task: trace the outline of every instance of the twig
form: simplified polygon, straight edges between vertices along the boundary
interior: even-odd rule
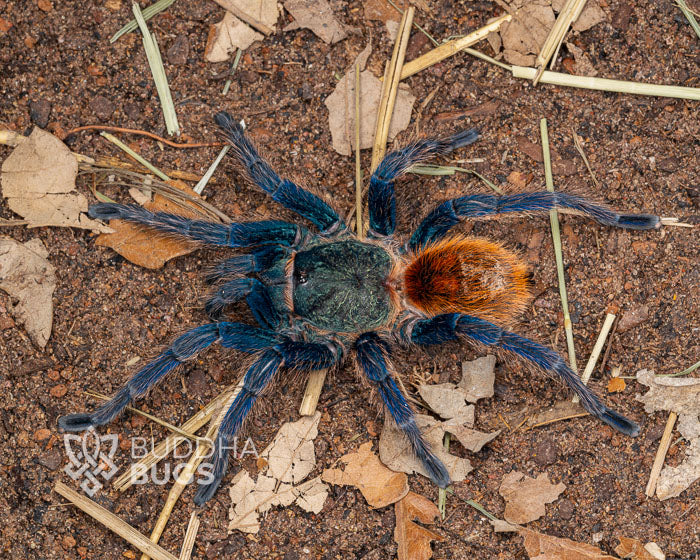
[[[421,56],[405,64],[402,69],[400,79],[403,80],[477,43],[486,38],[489,33],[497,31],[503,23],[512,20],[511,14],[505,14],[483,27],[461,38],[450,41],[441,45]]]
[[[577,367],[571,319],[569,314],[567,293],[566,289],[562,253],[561,238],[560,234],[558,217],[556,208],[550,211],[550,220],[552,232],[559,288],[564,318],[564,325],[571,368],[574,372],[577,372]],[[540,124],[546,183],[547,191],[554,192],[550,153],[546,119],[542,117]]]
[[[158,1],[147,7],[142,10],[143,19],[147,21],[173,4],[177,0],[158,0]],[[125,34],[133,31],[138,28],[137,20],[133,19],[124,26],[111,37],[110,43],[113,43]]]
[[[391,59],[385,73],[385,80],[382,86],[382,92],[378,111],[374,144],[373,148],[371,170],[374,171],[385,154],[390,122],[392,117],[401,74],[415,9],[412,5],[404,12],[398,32]]]
[[[190,560],[194,546],[200,523],[200,521],[196,511],[192,511],[181,549],[180,555],[178,560]]]
[[[570,419],[588,416],[590,414],[587,412],[572,414],[552,419],[541,422],[527,427],[528,428],[524,431],[528,431],[535,428],[544,426],[565,420]]]
[[[608,334],[616,318],[615,314],[607,313],[603,325],[588,361],[581,376],[581,381],[585,384],[587,384],[605,343]],[[572,400],[576,403],[580,401],[579,396],[575,395]]]
[[[175,556],[151,541],[146,537],[120,518],[103,507],[60,482],[57,482],[54,488],[56,492],[109,529],[126,540],[139,550],[157,560],[179,560]]]
[[[154,173],[157,176],[164,181],[170,181],[170,178],[152,164],[114,136],[106,132],[101,132],[100,135],[117,146],[137,161],[147,169]]]
[[[311,372],[308,379],[304,395],[299,410],[300,415],[305,416],[312,416],[315,414],[321,392],[327,375],[328,369],[322,369]]]
[[[676,5],[683,13],[698,37],[700,39],[700,25],[696,19],[694,14],[692,10],[688,7],[685,0],[675,0]]]
[[[648,497],[652,497],[654,495],[659,476],[662,469],[665,458],[671,443],[671,437],[674,426],[677,419],[677,413],[673,412],[670,412],[655,458],[650,475],[649,481],[646,488],[645,493]]]
[[[193,191],[200,195],[211,178],[213,174],[225,155],[229,150],[231,146],[230,144],[226,144],[222,149],[214,161],[205,173],[198,182],[193,189]]]
[[[243,50],[240,48],[238,48],[227,79],[222,92],[222,96],[225,96],[228,92],[230,88],[232,82],[232,78],[239,64],[242,54]]]
[[[212,147],[216,147],[226,145],[225,142],[186,143],[179,143],[169,140],[150,132],[142,130],[125,128],[113,126],[93,125],[87,125],[72,129],[66,133],[66,137],[82,131],[95,130],[126,133],[148,137],[163,143],[171,147],[189,149],[193,148]]]
[[[355,67],[355,164],[356,226],[357,235],[360,240],[364,239],[364,234],[362,220],[363,215],[362,200],[362,176],[360,146],[360,118],[361,114],[360,99],[361,77],[359,65],[356,62]]]
[[[672,374],[661,374],[655,377],[675,377],[687,375],[691,373],[700,367],[700,361],[699,361],[682,371]]]
[[[596,187],[599,187],[599,184],[597,180],[596,176],[591,167],[588,159],[584,151],[580,136],[576,132],[572,130],[574,144],[576,148],[583,160],[589,172]]]

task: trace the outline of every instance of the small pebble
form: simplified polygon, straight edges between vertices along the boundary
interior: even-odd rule
[[[623,314],[618,325],[618,332],[624,332],[641,324],[649,318],[649,308],[645,305],[644,305],[627,310]]]
[[[187,36],[183,35],[179,35],[174,41],[167,51],[167,56],[170,63],[174,65],[182,65],[186,64],[189,52],[189,42]]]
[[[50,115],[52,108],[51,104],[45,100],[42,99],[29,102],[30,116],[32,122],[41,128],[45,128],[48,124]]]
[[[35,441],[43,441],[49,438],[51,434],[50,430],[44,428],[40,429],[39,429],[35,432],[33,437]]]
[[[91,100],[90,104],[90,108],[97,117],[101,119],[107,119],[113,116],[115,108],[114,104],[110,100],[103,96],[96,96]]]
[[[564,520],[570,520],[573,516],[575,508],[573,503],[570,500],[562,499],[558,506],[557,512],[559,517]]]
[[[552,464],[557,460],[559,452],[558,446],[556,442],[548,438],[543,438],[536,444],[534,460],[538,466],[543,467]]]
[[[59,468],[62,462],[61,450],[57,447],[44,453],[37,458],[37,462],[44,467],[51,471],[54,471]]]
[[[63,397],[67,393],[67,389],[66,385],[62,384],[58,384],[51,388],[49,392],[51,396],[55,398],[59,398]]]

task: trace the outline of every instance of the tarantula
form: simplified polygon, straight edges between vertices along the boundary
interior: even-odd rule
[[[501,245],[485,239],[447,233],[464,219],[562,208],[591,217],[600,223],[630,229],[659,228],[659,217],[643,214],[620,214],[579,196],[560,192],[536,192],[506,195],[478,194],[447,200],[430,212],[403,246],[393,238],[396,222],[394,180],[415,164],[473,143],[479,136],[474,128],[440,139],[421,139],[386,155],[371,176],[368,195],[369,229],[366,240],[359,240],[330,205],[316,195],[279,176],[259,154],[242,129],[226,112],[219,112],[214,119],[226,135],[247,176],[276,201],[314,224],[319,233],[311,233],[306,227],[282,221],[217,224],[165,213],[153,213],[139,206],[101,203],[89,208],[90,218],[120,219],[201,243],[250,250],[220,263],[209,278],[219,285],[204,307],[214,321],[181,334],[173,344],[137,372],[110,400],[91,413],[70,414],[59,419],[60,429],[78,431],[110,422],[133,400],[141,396],[170,371],[214,343],[253,355],[254,359],[245,372],[241,391],[226,403],[214,444],[213,479],[199,487],[193,501],[201,505],[214,495],[228,467],[228,448],[256,401],[281,369],[308,371],[340,365],[347,353],[354,350],[358,369],[376,389],[390,417],[403,432],[433,482],[444,489],[450,482],[448,472],[423,439],[408,401],[397,384],[390,358],[394,344],[424,346],[465,339],[508,351],[561,378],[578,395],[585,410],[626,435],[638,435],[638,426],[606,405],[583,384],[558,353],[504,328],[525,306],[529,296],[527,266]],[[258,326],[220,320],[227,306],[244,298]]]

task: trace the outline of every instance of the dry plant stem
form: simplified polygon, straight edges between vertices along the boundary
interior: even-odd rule
[[[95,130],[126,133],[148,137],[175,148],[185,148],[189,149],[194,148],[226,146],[226,143],[222,142],[196,143],[179,143],[169,140],[150,132],[142,130],[117,127],[113,126],[93,125],[87,125],[72,129],[66,133],[65,137],[68,137],[78,132],[90,130]]]
[[[58,481],[53,489],[59,494],[67,499],[73,504],[112,531],[126,540],[135,547],[156,560],[179,560],[175,556],[151,541],[120,518],[101,506],[62,483]]]
[[[569,314],[568,303],[565,281],[559,225],[557,210],[555,209],[550,211],[550,219],[557,270],[559,288],[564,318],[564,324],[570,363],[572,371],[577,372],[577,367],[571,319]],[[540,124],[544,164],[545,169],[546,187],[548,191],[554,192],[550,152],[546,119],[542,118]]]
[[[114,488],[120,491],[124,491],[129,488],[140,475],[141,473],[145,472],[164,458],[186,439],[181,436],[172,434],[161,442],[148,454],[139,461],[133,465],[115,481]],[[237,387],[233,385],[225,389],[218,397],[214,399],[181,426],[181,430],[191,433],[195,432],[209,421],[213,415],[222,405],[228,398],[231,393]]]
[[[497,31],[503,23],[512,20],[511,14],[505,14],[483,27],[461,38],[453,40],[443,44],[423,55],[405,64],[401,72],[400,79],[403,80],[473,45],[486,38],[489,33]]]
[[[355,165],[356,207],[356,229],[359,240],[363,240],[364,234],[362,220],[363,215],[362,200],[362,177],[360,151],[360,118],[361,114],[360,101],[361,97],[360,93],[361,83],[361,78],[359,64],[356,63],[355,68]]]
[[[694,100],[700,100],[700,88],[650,84],[594,77],[576,76],[548,71],[544,71],[539,82],[555,85],[603,91],[607,91],[640,95],[658,96]],[[538,69],[513,65],[511,71],[514,77],[530,80],[534,79]]]
[[[583,160],[589,172],[596,187],[599,187],[599,184],[597,180],[596,176],[591,167],[582,145],[581,138],[576,132],[572,130],[574,144],[576,148]]]
[[[373,152],[371,170],[374,171],[385,154],[390,122],[392,117],[402,69],[411,29],[415,9],[412,5],[404,12],[399,29],[383,87],[379,107]]]
[[[581,413],[569,415],[546,421],[538,423],[528,427],[525,431],[528,431],[535,428],[544,426],[565,420],[589,416],[589,412],[583,412]]]
[[[178,560],[190,560],[196,539],[197,533],[199,528],[200,522],[197,512],[192,512],[185,535],[181,549],[180,555]]]
[[[537,57],[535,64],[538,68],[532,84],[537,84],[548,63],[552,56],[559,48],[572,22],[576,20],[580,14],[587,0],[568,0],[558,17],[548,35]]]
[[[312,371],[308,379],[304,395],[299,410],[300,415],[305,416],[311,416],[315,414],[320,396],[327,374],[327,369]]]
[[[231,13],[239,19],[243,21],[262,33],[267,36],[274,33],[274,29],[259,21],[241,10],[230,0],[213,0],[223,8]]]
[[[587,384],[606,341],[609,332],[616,318],[614,314],[608,313],[605,318],[602,328],[587,363],[581,376],[581,381],[585,384]],[[573,402],[578,403],[580,400],[577,394],[573,398]]]
[[[169,181],[170,178],[125,144],[111,134],[105,132],[101,132],[100,135],[117,146],[147,169],[164,181]]]
[[[653,465],[645,492],[648,498],[654,495],[659,476],[662,469],[665,458],[671,443],[671,437],[674,426],[677,419],[677,414],[673,411],[669,415],[664,432],[662,436],[656,456]]]

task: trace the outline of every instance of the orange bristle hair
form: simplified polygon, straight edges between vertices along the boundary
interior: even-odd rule
[[[483,239],[455,236],[428,246],[414,255],[404,274],[404,283],[406,294],[411,304],[430,315],[452,312],[458,312],[475,316],[498,323],[508,323],[526,306],[530,293],[527,267],[518,257],[500,245]]]

